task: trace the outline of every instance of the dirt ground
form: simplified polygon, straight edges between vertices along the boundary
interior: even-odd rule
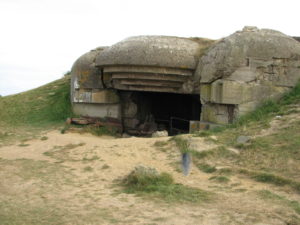
[[[260,198],[258,193],[265,190],[269,190],[292,201],[299,201],[300,197],[296,193],[289,192],[282,187],[277,187],[267,184],[262,184],[238,175],[231,176],[229,183],[218,183],[209,179],[212,175],[201,171],[192,165],[190,175],[184,176],[177,168],[181,159],[180,153],[172,145],[168,151],[163,151],[155,146],[156,141],[167,141],[170,137],[152,138],[140,138],[134,137],[126,138],[96,137],[89,134],[68,133],[62,134],[58,131],[54,130],[43,135],[44,137],[0,148],[0,212],[1,224],[143,224],[187,225],[204,224],[260,224],[298,224],[298,215],[293,209],[279,201],[270,201]],[[156,168],[160,172],[166,172],[173,175],[175,182],[209,191],[215,196],[213,201],[200,203],[172,203],[157,199],[152,199],[123,193],[117,184],[118,180],[130,173],[138,165],[142,165]],[[193,144],[199,151],[214,148],[213,144],[206,143],[200,137],[193,140]]]

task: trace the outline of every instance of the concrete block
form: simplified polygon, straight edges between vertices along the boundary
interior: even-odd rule
[[[120,105],[118,104],[99,104],[79,103],[73,103],[73,110],[76,115],[92,117],[101,118],[110,117],[114,118],[119,119],[121,118],[120,109]]]
[[[79,90],[75,90],[75,92],[73,96],[73,102],[82,103],[86,102],[87,103],[91,102],[92,98],[92,91],[89,89],[77,89]]]
[[[205,101],[203,102],[207,102],[211,101],[211,84],[200,84],[200,96],[201,100]]]
[[[199,121],[190,121],[189,128],[189,133],[193,133],[200,130],[201,124],[201,122]]]
[[[92,95],[91,103],[103,103],[112,104],[119,103],[119,97],[115,90],[93,90]]]
[[[231,123],[234,117],[234,110],[229,110],[235,106],[231,105],[213,104],[212,104],[206,104],[202,106],[201,121],[206,121],[219,124],[226,124]]]

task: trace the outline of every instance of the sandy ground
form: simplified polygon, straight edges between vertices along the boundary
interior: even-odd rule
[[[49,205],[83,218],[88,218],[86,223],[79,219],[77,224],[164,224],[169,225],[222,224],[297,224],[289,222],[292,218],[296,218],[297,214],[291,209],[285,206],[266,201],[258,197],[257,191],[264,190],[271,190],[294,200],[300,200],[298,196],[294,194],[270,185],[258,183],[242,177],[232,176],[230,182],[226,184],[217,183],[208,179],[213,175],[202,172],[193,166],[189,175],[184,177],[175,167],[182,157],[173,145],[168,151],[163,151],[153,145],[158,141],[167,141],[170,137],[152,138],[140,138],[134,137],[126,138],[97,137],[87,134],[69,133],[61,134],[57,131],[51,131],[45,135],[48,140],[30,140],[26,143],[0,147],[0,159],[5,162],[0,168],[0,200],[14,203],[15,199],[29,205]],[[120,187],[116,185],[117,181],[131,172],[138,165],[142,165],[156,168],[159,172],[168,172],[174,177],[175,181],[182,184],[212,192],[215,197],[215,201],[200,204],[184,203],[168,203],[161,200],[149,199],[120,192]],[[56,174],[54,178],[41,183],[39,177],[28,175],[29,179],[21,179],[18,170],[18,162],[25,159],[32,160],[36,162],[46,162],[50,165],[61,166],[68,173],[63,176]],[[212,144],[205,143],[202,138],[196,138],[193,142],[194,147],[200,151],[216,147]],[[61,180],[68,179],[69,174],[72,180],[68,182]]]

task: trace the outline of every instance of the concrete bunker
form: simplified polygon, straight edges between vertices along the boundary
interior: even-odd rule
[[[119,121],[125,132],[138,135],[150,134],[156,130],[167,129],[172,134],[211,127],[215,125],[232,123],[240,116],[253,110],[267,99],[277,98],[294,86],[300,78],[300,43],[293,38],[276,31],[265,29],[260,30],[254,27],[247,27],[225,38],[216,41],[202,38],[187,38],[160,36],[139,36],[126,39],[109,47],[100,47],[80,57],[72,66],[71,93],[74,112],[81,116],[101,118],[112,118]]]

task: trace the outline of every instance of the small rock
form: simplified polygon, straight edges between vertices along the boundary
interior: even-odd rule
[[[152,137],[167,137],[168,135],[168,131],[164,130],[162,131],[157,131],[153,133],[152,132]]]
[[[133,136],[128,135],[130,134],[124,133],[122,134],[122,138],[131,138]]]
[[[210,136],[211,139],[216,140],[218,139],[217,136],[211,135],[213,136]]]
[[[274,119],[281,119],[283,117],[279,115],[278,115],[274,117],[276,118]]]
[[[251,137],[249,136],[239,136],[236,141],[238,144],[244,144],[250,141],[251,139]]]

